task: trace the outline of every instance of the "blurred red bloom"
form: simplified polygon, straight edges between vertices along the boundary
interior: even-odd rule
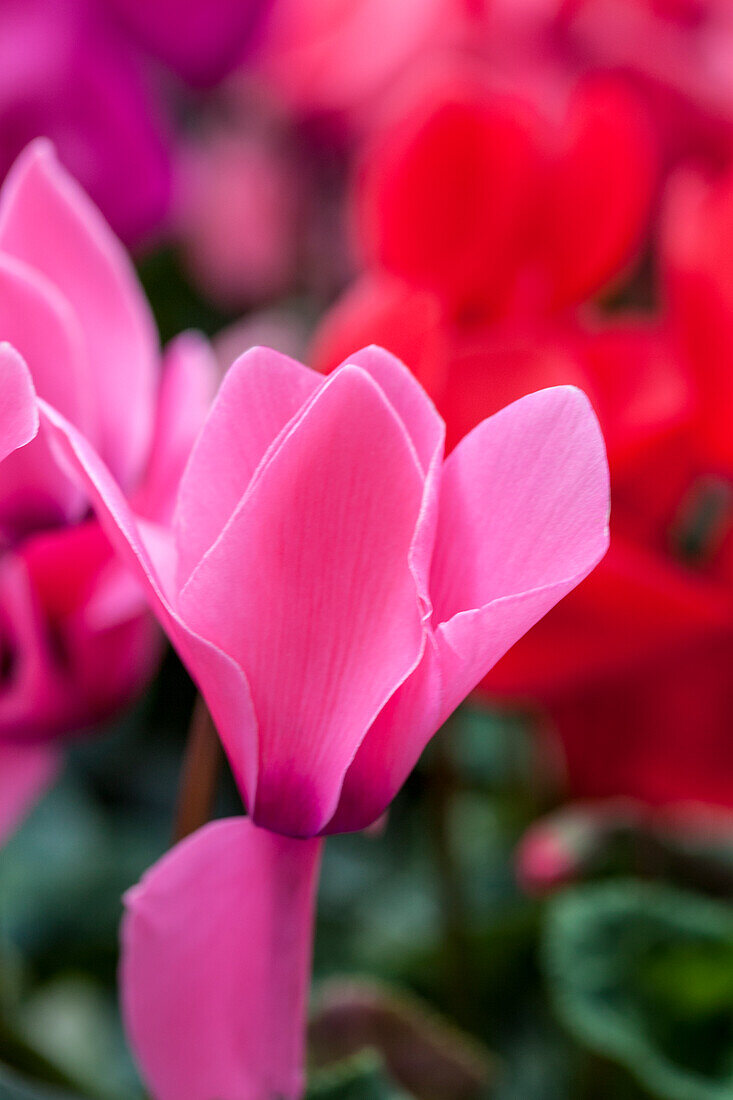
[[[433,48],[444,47],[460,27],[465,0],[340,0],[276,0],[266,20],[256,60],[262,75],[282,101],[301,113],[372,111],[376,101],[411,63],[415,63]]]
[[[435,293],[455,320],[484,320],[551,313],[586,299],[615,277],[638,249],[648,218],[655,178],[653,139],[638,103],[619,82],[591,78],[578,83],[559,112],[551,116],[528,99],[492,91],[484,82],[461,71],[432,79],[367,150],[357,189],[356,211],[357,233],[369,265],[407,280],[414,287]]]
[[[562,64],[575,70],[614,71],[644,95],[670,158],[695,155],[717,164],[730,158],[733,116],[733,10],[728,0],[550,0],[537,6],[535,13],[535,33],[542,26],[545,48]],[[512,7],[511,0],[500,0],[499,7]]]
[[[733,268],[726,248],[733,216],[733,178],[713,185],[685,171],[673,178],[663,212],[662,307],[655,316],[622,315],[611,323],[589,308],[552,312],[551,306],[578,303],[613,274],[641,233],[652,178],[642,152],[626,158],[612,186],[608,175],[621,153],[597,158],[595,140],[576,144],[574,155],[545,160],[544,188],[534,190],[541,226],[529,240],[516,230],[528,220],[515,215],[515,205],[527,206],[527,118],[512,106],[512,141],[497,140],[497,106],[467,113],[452,100],[416,129],[414,120],[385,139],[385,157],[368,169],[361,199],[362,231],[367,224],[371,270],[338,302],[315,338],[314,361],[324,371],[370,339],[410,360],[447,422],[449,447],[474,424],[522,392],[562,382],[577,383],[591,396],[605,434],[612,476],[612,536],[610,552],[595,573],[502,659],[481,687],[487,699],[540,705],[563,742],[569,790],[575,797],[633,796],[655,805],[697,801],[733,808],[733,747],[729,727],[733,649],[733,605],[730,581],[733,562],[733,444],[730,432],[733,338]],[[474,213],[473,194],[497,196],[490,215]],[[576,105],[597,102],[593,85],[576,96]],[[631,142],[617,118],[611,131]],[[375,195],[385,195],[382,220]],[[611,223],[621,227],[614,239],[606,230]],[[454,130],[447,122],[451,115],[461,120]]]

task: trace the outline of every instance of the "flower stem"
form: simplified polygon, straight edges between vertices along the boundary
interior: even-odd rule
[[[202,697],[198,696],[195,703],[190,724],[181,775],[173,836],[173,842],[177,843],[203,825],[211,818],[222,759],[222,752],[217,733],[207,707]]]

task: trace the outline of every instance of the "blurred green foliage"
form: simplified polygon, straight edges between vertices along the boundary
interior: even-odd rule
[[[665,1100],[725,1100],[733,1095],[733,908],[657,884],[629,881],[587,885],[556,899],[550,907],[547,929],[546,958],[552,992],[560,1015],[580,1041],[628,1066],[651,1091]]]
[[[416,1027],[415,1045],[456,1063],[486,1066],[476,1079],[475,1100],[633,1100],[653,1095],[671,1100],[722,1100],[733,1095],[733,926],[727,905],[637,877],[674,879],[677,863],[665,859],[659,876],[641,863],[629,839],[595,874],[605,879],[564,890],[548,900],[528,898],[518,887],[513,867],[514,850],[526,827],[554,804],[524,718],[494,716],[466,706],[433,743],[381,828],[369,834],[334,837],[326,845],[315,956],[314,1006],[345,976],[378,980],[386,998],[346,1045],[328,1051],[315,1045],[308,1100],[432,1100],[437,1093],[413,1075],[410,1086],[382,1035]],[[0,1064],[0,1100],[141,1100],[144,1096],[122,1034],[116,1003],[117,934],[123,893],[169,845],[185,731],[195,695],[178,662],[170,655],[148,697],[116,726],[72,745],[62,779],[7,846],[0,861]],[[242,812],[230,777],[222,779],[216,815]],[[704,857],[730,863],[729,848],[722,842]],[[679,867],[699,866],[698,853],[688,845]],[[406,1003],[409,1021],[391,1024]]]

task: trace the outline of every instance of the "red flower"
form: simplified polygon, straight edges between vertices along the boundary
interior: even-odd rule
[[[673,178],[663,217],[663,308],[653,317],[623,316],[612,324],[586,312],[551,314],[547,302],[568,303],[571,286],[590,289],[611,266],[597,262],[594,279],[569,274],[595,224],[588,211],[577,214],[578,231],[563,243],[570,265],[550,261],[561,252],[536,246],[532,257],[543,256],[544,286],[555,291],[506,312],[488,290],[492,280],[473,281],[473,304],[482,303],[469,321],[459,308],[468,304],[467,282],[452,275],[480,270],[478,264],[429,264],[429,247],[417,248],[417,222],[427,237],[444,208],[460,202],[457,167],[444,177],[444,191],[431,180],[431,215],[422,217],[423,199],[410,202],[406,183],[391,191],[383,163],[370,170],[383,192],[400,196],[404,225],[389,211],[371,250],[373,260],[395,272],[401,262],[402,282],[373,270],[339,302],[320,330],[314,348],[316,363],[324,370],[370,339],[408,357],[447,422],[449,446],[481,419],[522,392],[567,381],[581,386],[591,397],[606,437],[612,478],[611,549],[599,569],[502,659],[481,686],[488,699],[540,704],[563,742],[570,792],[577,797],[634,796],[655,805],[694,801],[733,807],[733,742],[730,737],[733,649],[733,536],[733,438],[730,427],[733,368],[733,268],[726,245],[733,216],[733,178],[713,187],[687,174]],[[456,212],[451,235],[434,230],[435,240],[459,242],[467,256],[482,248],[496,287],[520,286],[519,272],[531,270],[526,249],[490,246],[485,221],[459,235],[460,217]],[[620,256],[631,238],[628,218],[625,233],[596,253]],[[542,243],[560,236],[548,231],[533,239]],[[543,191],[545,225],[552,207]],[[413,174],[411,188],[420,190],[420,174]],[[592,178],[592,156],[583,169]],[[602,191],[613,204],[614,188]],[[568,223],[575,214],[568,200]]]
[[[357,232],[370,265],[408,281],[414,287],[436,293],[453,317],[491,319],[526,313],[551,313],[580,302],[608,283],[636,253],[645,227],[654,187],[655,169],[651,137],[637,103],[617,81],[595,79],[579,82],[558,118],[549,118],[530,101],[515,96],[492,94],[479,78],[460,73],[434,80],[368,150],[357,190]]]

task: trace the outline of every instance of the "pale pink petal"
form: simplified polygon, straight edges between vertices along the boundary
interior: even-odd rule
[[[87,441],[53,409],[39,400],[43,428],[52,441],[59,459],[85,489],[113,546],[146,588],[151,606],[205,697],[246,802],[251,806],[257,775],[257,726],[246,678],[241,669],[230,656],[192,630],[181,619],[171,601],[175,568],[175,549],[170,531],[137,519],[119,487]]]
[[[227,372],[202,432],[195,446],[181,483],[175,519],[179,549],[179,584],[183,584],[218,536],[235,509],[267,450],[279,434],[323,382],[322,377],[295,361],[270,349],[257,347],[243,354]]]
[[[445,424],[425,391],[414,376],[396,356],[378,346],[370,346],[350,355],[347,361],[364,369],[378,384],[404,425],[414,445],[425,479],[424,501],[411,552],[411,557],[424,606],[426,618],[430,618],[431,610],[429,587],[430,564],[433,551],[438,512],[438,496],[445,441]]]
[[[380,815],[401,787],[431,736],[482,674],[478,669],[493,661],[586,573],[604,550],[608,502],[607,474],[602,439],[586,399],[576,390],[564,388],[527,397],[477,429],[448,460],[441,493],[441,525],[433,576],[436,617],[452,619],[428,642],[420,665],[389,701],[365,737],[346,776],[338,808],[328,831],[360,829]],[[452,618],[462,604],[482,609]],[[451,648],[457,638],[461,647],[457,653]]]
[[[358,749],[345,777],[337,809],[326,830],[330,833],[360,830],[370,825],[382,815],[403,785],[426,745],[441,724],[443,712],[441,675],[436,640],[428,634],[421,663],[398,689],[376,718]]]
[[[4,844],[23,818],[55,779],[59,765],[58,753],[44,745],[25,745],[0,742],[0,845]]]
[[[194,628],[233,656],[248,676],[260,732],[260,767],[254,816],[258,823],[295,836],[319,832],[333,813],[344,773],[374,716],[419,661],[423,639],[418,593],[409,558],[423,495],[424,480],[405,429],[375,382],[362,369],[347,365],[328,379],[258,474],[220,538],[202,560],[179,597],[181,612]]]
[[[86,353],[77,321],[69,305],[53,284],[22,262],[0,252],[0,333],[24,358],[31,374],[35,390],[88,434],[92,428],[93,419]],[[50,456],[45,442],[39,438],[30,446],[16,452],[5,466],[0,484],[0,527],[8,533],[20,534],[29,527],[73,520],[83,511],[83,501],[77,488],[72,485]]]
[[[480,424],[459,444],[446,461],[441,487],[440,514],[431,582],[444,691],[444,719],[513,643],[592,570],[608,548],[609,473],[600,427],[585,394],[570,386],[541,391],[519,400]]]
[[[8,343],[0,343],[0,460],[4,459],[13,451],[29,443],[37,435],[39,422],[34,388],[30,373],[21,356]]]
[[[77,318],[60,290],[40,273],[18,259],[0,252],[0,330],[2,337],[20,353],[29,368],[36,392],[49,402],[78,427],[93,438],[93,412],[91,386],[85,346]]]
[[[28,147],[12,168],[3,187],[0,208],[0,250],[29,264],[59,288],[76,314],[84,336],[98,409],[99,437],[103,442],[103,456],[125,487],[134,484],[146,460],[152,432],[156,378],[157,341],[151,313],[128,256],[88,197],[59,164],[49,143],[40,139]]]
[[[166,523],[171,520],[182,475],[207,414],[215,391],[218,369],[211,347],[203,337],[193,332],[186,332],[168,344],[164,355],[152,449],[143,485],[133,499],[136,512]]]
[[[300,1100],[303,1090],[305,1018],[310,974],[313,914],[322,840],[291,840],[256,828],[248,818],[233,818],[208,824],[164,856],[126,896],[127,913],[122,924],[121,1001],[127,1032],[145,1081],[156,1100]]]
[[[438,452],[441,456],[445,430],[442,419],[425,391],[415,377],[397,357],[383,348],[373,345],[350,354],[345,362],[359,366],[377,382],[410,435],[423,471],[426,476]]]

